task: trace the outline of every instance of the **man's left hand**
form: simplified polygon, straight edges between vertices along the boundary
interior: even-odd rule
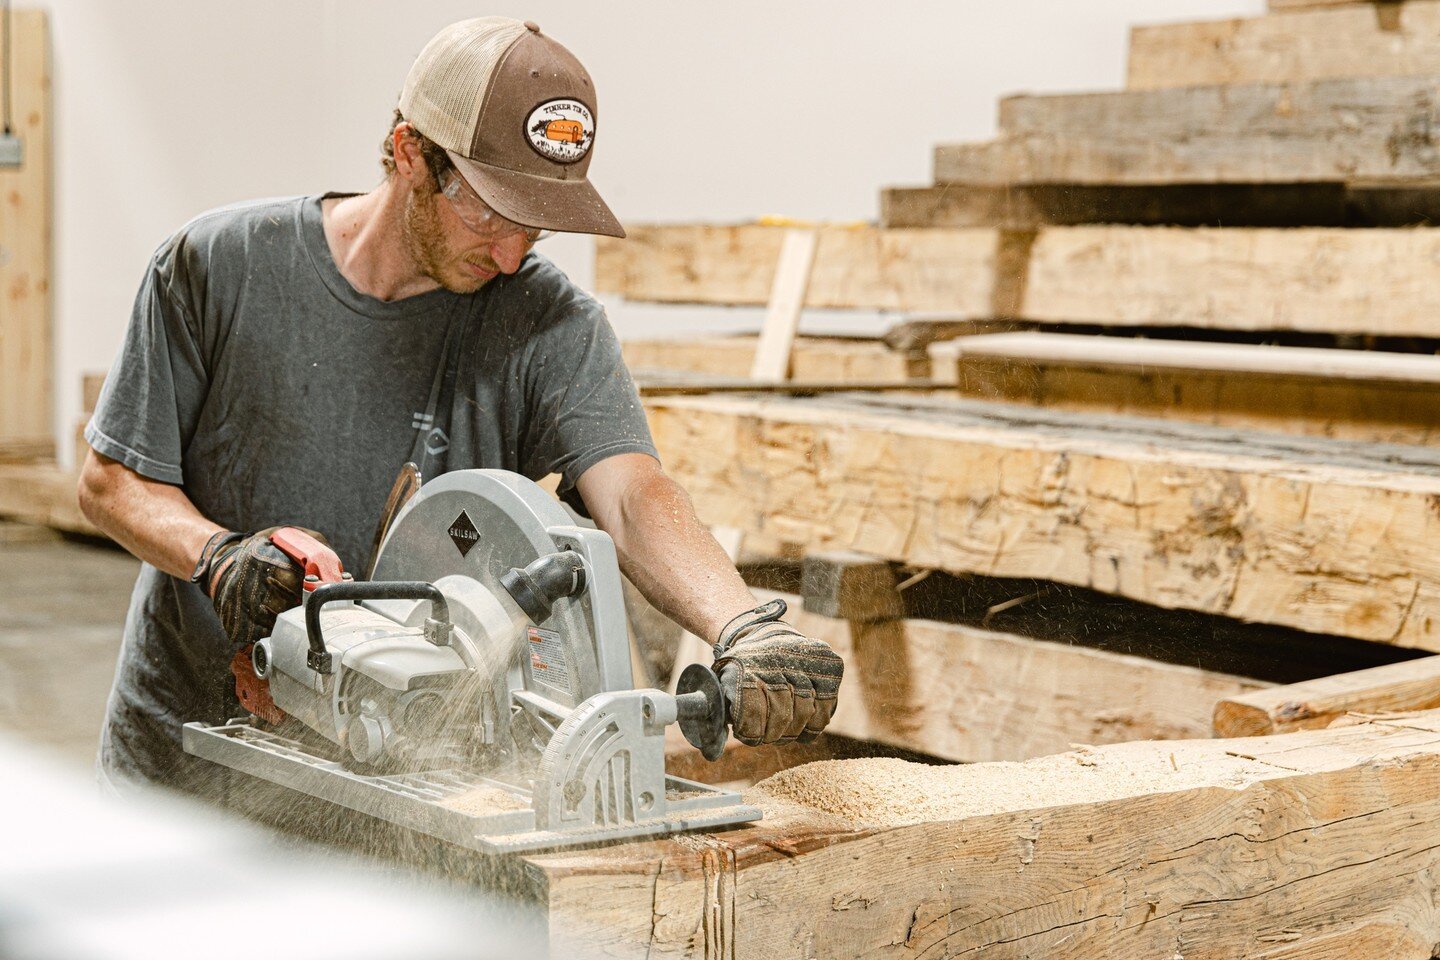
[[[736,617],[722,630],[715,648],[717,658],[714,664],[726,699],[732,731],[739,741],[748,745],[811,740],[824,729],[834,712],[843,673],[843,661],[822,641],[803,636],[782,620],[787,607],[783,600],[774,600]]]

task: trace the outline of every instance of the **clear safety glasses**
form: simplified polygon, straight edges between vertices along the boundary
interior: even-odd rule
[[[484,202],[457,171],[452,168],[443,173],[440,183],[441,191],[466,227],[488,242],[496,242],[514,235],[524,235],[528,242],[533,243],[550,235],[551,231],[522,226],[503,217]]]

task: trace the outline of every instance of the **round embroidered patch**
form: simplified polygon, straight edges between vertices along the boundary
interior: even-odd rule
[[[559,163],[573,163],[582,159],[588,152],[593,142],[595,127],[592,113],[586,105],[574,99],[554,99],[541,104],[531,111],[525,123],[526,136],[533,148],[544,157]]]

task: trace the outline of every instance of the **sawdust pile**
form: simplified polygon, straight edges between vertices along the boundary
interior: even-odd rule
[[[944,766],[931,766],[887,758],[820,761],[785,770],[755,785],[745,799],[765,807],[798,805],[863,823],[892,826],[1116,799],[1127,796],[1217,785],[1236,789],[1284,772],[1257,761],[1217,754],[1181,759],[1148,751],[1132,754],[1122,750],[1086,750],[1026,761]]]
[[[470,815],[483,816],[528,808],[529,804],[519,797],[501,788],[489,786],[480,786],[440,802],[442,806]]]

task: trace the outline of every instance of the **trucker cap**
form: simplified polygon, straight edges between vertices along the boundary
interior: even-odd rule
[[[538,25],[498,16],[459,21],[444,28],[426,45],[410,69],[398,105],[402,115],[415,129],[444,148],[459,172],[485,202],[505,218],[529,227],[624,237],[623,228],[586,177],[596,130],[596,101],[592,81],[583,66],[564,46],[542,34]]]

